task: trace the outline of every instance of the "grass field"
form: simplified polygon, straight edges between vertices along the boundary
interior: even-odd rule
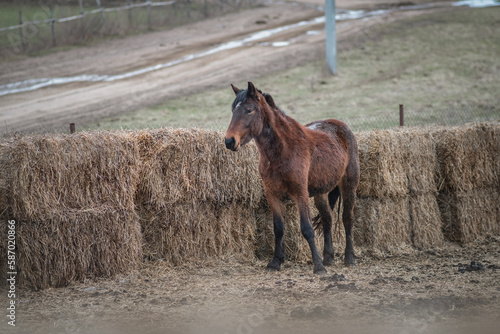
[[[261,78],[245,78],[233,84],[244,88],[247,80],[251,80],[261,89],[272,94],[278,105],[290,115],[302,122],[326,118],[336,118],[347,121],[354,130],[391,127],[399,124],[399,104],[405,104],[405,122],[408,126],[432,123],[447,124],[500,119],[500,59],[500,8],[459,10],[423,15],[408,20],[377,26],[376,30],[371,30],[369,37],[347,50],[340,49],[338,61],[339,75],[335,77],[326,76],[323,60]],[[198,127],[223,130],[230,120],[230,105],[234,96],[228,82],[226,88],[213,90],[168,101],[154,108],[140,110],[117,117],[105,119],[89,128],[94,129],[124,128],[129,129],[166,127]]]

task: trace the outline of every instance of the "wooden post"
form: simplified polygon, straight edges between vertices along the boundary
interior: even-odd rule
[[[405,126],[404,125],[404,105],[402,104],[400,104],[399,107],[400,124],[401,127]]]
[[[132,23],[132,8],[129,8],[128,11],[128,17],[129,25],[129,29],[131,29]],[[126,2],[128,7],[129,6],[131,5],[131,0],[127,0]]]
[[[101,15],[104,23],[106,23],[106,18],[105,14],[103,10],[103,8],[100,0],[96,0],[97,6],[98,4],[99,9],[101,9]]]
[[[148,0],[147,11],[147,18],[148,26],[148,30],[152,30],[151,21],[151,2],[152,1]]]
[[[186,14],[187,18],[189,19],[191,18],[190,5],[191,7],[190,3],[190,0],[185,0]]]
[[[84,12],[83,9],[83,0],[79,0],[80,15],[81,14],[82,16]]]
[[[70,132],[71,134],[75,133],[75,123],[70,123]]]
[[[55,26],[54,25],[55,21],[54,14],[54,10],[52,4],[50,4],[50,18],[51,26],[52,42],[53,46],[56,46]]]
[[[326,39],[326,61],[329,73],[333,75],[337,75],[337,49],[336,34],[335,11],[335,0],[325,0],[325,11],[326,21],[325,25]]]
[[[23,48],[23,52],[27,51],[26,50],[25,44],[24,41],[23,29],[22,25],[23,23],[22,16],[22,12],[23,11],[19,10],[19,25],[21,25],[19,29],[20,36],[22,48]]]

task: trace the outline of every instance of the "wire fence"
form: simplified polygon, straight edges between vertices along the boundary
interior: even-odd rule
[[[373,112],[367,111],[363,116],[357,117],[336,117],[347,123],[354,132],[388,129],[401,127],[438,126],[456,126],[468,123],[489,122],[500,122],[500,107],[486,109],[478,108],[474,108],[470,106],[452,107],[442,110],[432,110],[418,111],[408,108],[403,105],[403,115],[401,115],[401,106],[395,105],[392,113],[388,113],[381,115],[377,112]],[[59,122],[54,122],[44,125],[38,125],[22,131],[12,131],[12,129],[5,127],[0,128],[0,137],[4,136],[8,137],[15,134],[39,134],[70,133],[82,131],[89,131],[96,130],[96,123],[76,122],[75,123]],[[221,120],[197,124],[191,123],[178,126],[188,128],[195,127],[223,131],[229,124],[229,117],[226,124]],[[148,128],[170,127],[168,123],[157,122],[147,125]],[[120,126],[109,128],[111,130],[120,128]]]
[[[394,111],[388,113],[380,114],[376,112],[368,112],[362,116],[342,118],[342,121],[346,122],[353,131],[365,131],[377,129],[387,129],[402,126],[412,127],[437,125],[442,126],[456,126],[468,123],[487,122],[500,122],[500,107],[482,107],[464,105],[460,106],[450,106],[445,109],[437,109],[418,110],[402,105],[398,106],[396,105],[390,109]],[[401,106],[402,106],[403,112],[401,116]]]
[[[129,33],[167,27],[172,27],[180,24],[226,13],[255,5],[257,0],[182,0],[160,1],[142,0],[136,1],[130,0],[106,1],[106,6],[99,0],[39,0],[30,2],[22,6],[18,4],[2,4],[3,15],[0,24],[0,55],[5,56],[34,52],[58,46],[84,43],[97,37],[123,35]]]

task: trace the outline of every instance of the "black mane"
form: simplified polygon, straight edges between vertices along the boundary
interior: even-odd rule
[[[232,110],[234,110],[238,104],[239,103],[246,103],[248,99],[248,90],[246,89],[240,89],[237,94],[232,104]],[[284,115],[286,115],[285,112],[276,105],[271,95],[267,93],[263,93],[261,90],[257,90],[265,97],[266,101],[271,108],[280,110],[283,114]]]

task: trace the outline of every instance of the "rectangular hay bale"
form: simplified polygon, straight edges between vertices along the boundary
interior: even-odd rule
[[[67,286],[70,282],[83,280],[87,278],[106,277],[111,277],[119,273],[124,273],[137,269],[142,261],[141,232],[137,215],[133,212],[128,212],[119,208],[103,207],[94,209],[76,210],[71,210],[63,215],[33,221],[18,220],[16,229],[17,261],[19,283],[36,289]]]
[[[447,193],[441,193],[439,197],[439,204],[443,219],[443,229],[446,239],[463,244],[484,238],[489,235],[494,235],[498,236],[500,233],[500,217],[499,213],[500,191],[496,188],[484,188],[470,191],[459,191]]]
[[[452,192],[453,191],[472,191],[477,189],[495,186],[500,188],[500,123],[479,123],[477,124],[470,124],[459,127],[445,128],[435,131],[432,134],[436,141],[439,164],[436,182],[440,191]]]
[[[160,210],[150,207],[139,207],[143,231],[144,255],[151,260],[157,260],[162,259],[174,265],[180,265],[187,261],[205,261],[226,258],[233,258],[242,261],[254,260],[254,238],[255,222],[254,209],[241,203],[223,204],[205,202],[179,203]]]
[[[358,139],[360,161],[360,181],[357,193],[361,197],[376,197],[381,198],[406,196],[410,194],[424,194],[437,192],[435,182],[435,172],[437,164],[435,144],[433,138],[429,135],[427,130],[422,128],[405,128],[401,129],[380,130],[355,134]]]
[[[224,203],[239,201],[244,202],[248,205],[255,206],[259,204],[263,195],[262,184],[258,169],[258,157],[257,150],[254,144],[247,145],[236,152],[231,152],[224,147],[224,135],[218,132],[195,129],[159,129],[142,131],[132,134],[136,139],[139,146],[142,164],[138,194],[138,201],[161,210],[176,203],[184,203],[200,201],[208,201]]]
[[[442,223],[441,216],[436,195],[432,194],[424,194],[426,195],[410,196],[409,205],[411,224],[411,237],[413,246],[419,249],[428,249],[443,246],[444,240],[444,236],[442,230]]]
[[[355,245],[361,246],[377,252],[391,252],[396,251],[401,248],[405,248],[411,246],[411,235],[410,224],[411,224],[408,206],[408,197],[392,198],[381,199],[381,198],[366,197],[362,198],[358,198],[354,211],[355,217],[355,225],[353,233]]]
[[[3,186],[5,209],[4,218],[16,220],[17,265],[20,282],[36,289],[63,286],[74,280],[81,280],[89,277],[110,276],[138,268],[142,259],[141,233],[134,202],[138,179],[139,158],[137,146],[126,133],[110,132],[95,132],[67,135],[41,135],[16,137],[4,146],[2,155],[7,154],[8,159],[1,162],[6,181]]]

